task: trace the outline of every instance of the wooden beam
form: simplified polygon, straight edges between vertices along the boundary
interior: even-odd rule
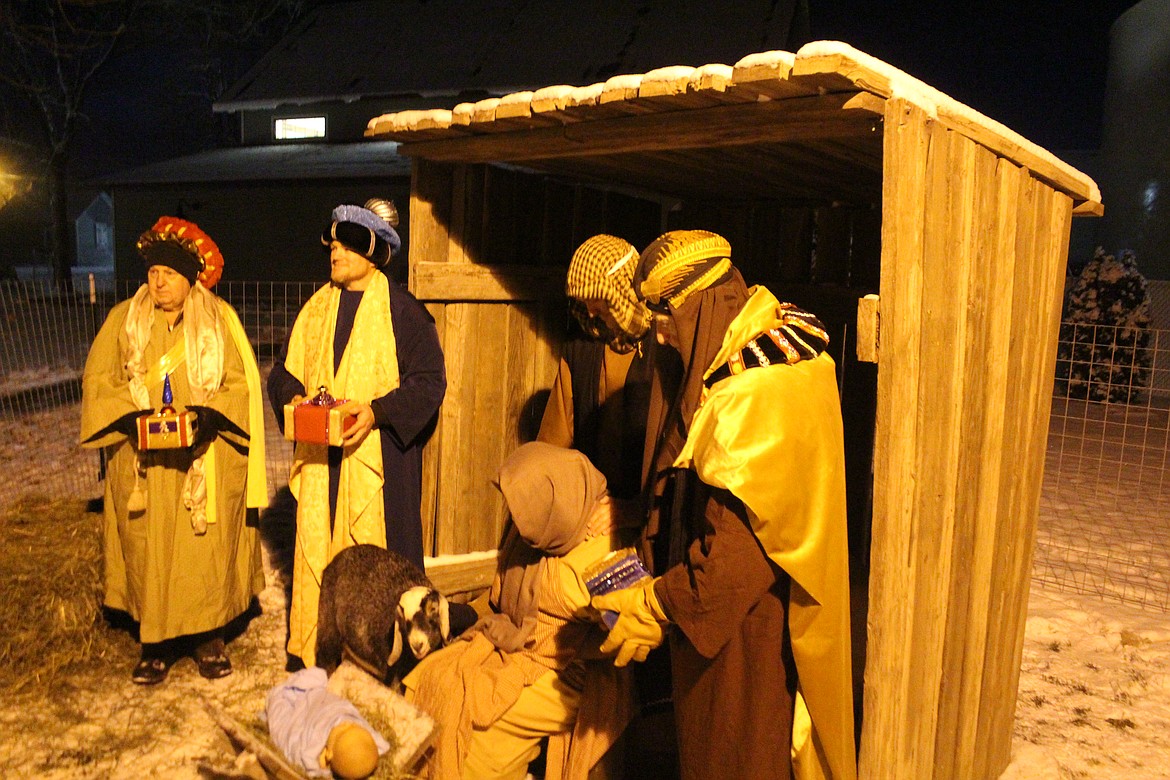
[[[398,151],[403,155],[443,161],[475,162],[536,160],[548,158],[668,150],[673,149],[749,145],[755,143],[847,137],[871,134],[881,117],[873,113],[874,101],[868,98],[861,104],[850,104],[854,92],[754,103],[723,105],[700,109],[670,111],[579,122],[573,125],[403,144]]]
[[[962,778],[987,776],[973,769],[983,760],[985,744],[977,740],[980,724],[970,713],[979,711],[988,645],[997,641],[998,631],[988,630],[990,594],[996,590],[991,574],[1001,541],[996,534],[1005,405],[1003,399],[1013,373],[997,345],[1008,342],[1014,319],[1002,313],[1003,302],[1011,299],[1014,269],[1014,253],[997,251],[1001,236],[1015,229],[1006,199],[1014,210],[1016,190],[995,175],[999,164],[1016,169],[984,147],[966,141],[959,145],[962,176],[973,185],[949,205],[948,213],[965,215],[962,224],[953,233],[954,273],[964,278],[955,288],[965,290],[966,301],[956,301],[966,312],[964,329],[955,335],[954,351],[961,356],[958,473],[951,571],[963,573],[950,579],[942,668],[942,687],[935,747],[934,776]]]
[[[897,92],[948,127],[959,131],[976,142],[1028,169],[1041,179],[1072,196],[1076,204],[1088,203],[1082,215],[1094,215],[1101,198],[1099,189],[1093,180],[1003,125],[952,99],[930,86],[897,70],[888,64],[843,44],[836,44],[836,51],[817,45],[815,52],[796,56],[791,67],[791,82],[829,92],[864,89],[881,97],[892,97]]]
[[[448,251],[451,204],[452,174],[451,166],[434,164],[426,160],[414,160],[412,166],[412,181],[409,210],[409,286],[413,290],[414,266],[420,262],[438,262],[447,260]]]
[[[1098,216],[1103,213],[1099,188],[1092,179],[1056,158],[1044,150],[1029,143],[997,123],[982,121],[957,111],[939,110],[938,120],[947,126],[963,133],[977,143],[1029,170],[1038,178],[1054,188],[1069,194],[1079,210],[1078,216]]]
[[[457,555],[448,555],[425,559],[424,563],[427,575],[436,589],[447,596],[485,589],[491,585],[497,569],[497,550]]]
[[[530,301],[543,300],[559,294],[563,287],[566,269],[562,267],[511,265],[485,265],[469,263],[419,262],[413,266],[413,293],[420,301],[496,301]]]
[[[905,732],[922,712],[908,696],[920,682],[908,678],[908,645],[917,595],[912,561],[919,537],[919,511],[914,499],[916,480],[916,452],[922,433],[918,414],[922,369],[919,358],[925,336],[921,328],[923,249],[930,121],[921,109],[897,98],[889,100],[884,133],[881,274],[882,345],[879,353],[873,470],[873,509],[867,652],[864,680],[864,710],[858,774],[862,780],[929,776],[906,754]]]
[[[1102,203],[1093,201],[1082,201],[1077,203],[1072,212],[1072,216],[1077,217],[1102,217],[1104,213],[1104,207]]]

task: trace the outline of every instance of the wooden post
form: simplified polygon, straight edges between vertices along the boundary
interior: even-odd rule
[[[858,299],[856,327],[856,356],[860,362],[878,363],[878,356],[880,348],[880,317],[879,296],[870,294]]]
[[[991,588],[990,575],[995,552],[997,495],[1002,461],[1001,442],[1008,362],[995,346],[1008,338],[1009,319],[991,315],[1010,298],[1013,276],[1013,253],[1002,255],[996,239],[1004,226],[1014,233],[1014,220],[1001,212],[1001,197],[1014,204],[1014,191],[997,186],[995,154],[959,136],[963,160],[957,168],[974,189],[961,188],[960,197],[968,199],[962,239],[957,243],[956,272],[967,278],[965,300],[956,302],[966,307],[967,333],[953,345],[962,355],[963,410],[959,432],[962,450],[957,482],[961,489],[957,500],[953,550],[956,574],[949,584],[947,623],[943,656],[943,694],[940,704],[939,732],[935,748],[935,772],[941,776],[966,777],[978,762],[972,761],[979,720],[969,714],[977,711],[982,693],[983,657],[989,640],[987,598]]]
[[[884,138],[881,286],[883,347],[879,355],[875,428],[872,543],[862,738],[858,766],[862,778],[923,777],[913,756],[906,756],[904,725],[920,716],[908,699],[907,638],[915,605],[913,572],[910,562],[917,536],[917,519],[912,497],[916,480],[914,449],[918,435],[919,350],[922,333],[916,320],[921,304],[922,245],[928,139],[927,119],[923,111],[899,99],[887,102]]]
[[[449,243],[448,227],[451,209],[452,167],[417,159],[412,163],[412,180],[410,202],[409,289],[418,297],[418,282],[416,270],[423,263],[446,262]],[[440,478],[442,419],[441,414],[437,427],[423,450],[421,508],[424,554],[435,554],[438,493]],[[440,343],[447,344],[445,304],[423,300],[428,311],[435,320]]]

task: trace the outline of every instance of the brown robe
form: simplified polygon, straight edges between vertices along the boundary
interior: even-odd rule
[[[738,778],[789,778],[792,773],[790,753],[796,675],[786,634],[787,575],[771,563],[750,529],[742,503],[729,493],[701,483],[694,471],[673,469],[699,403],[703,373],[721,346],[724,333],[750,295],[737,269],[721,283],[699,292],[672,314],[680,342],[679,350],[656,348],[657,370],[651,396],[645,463],[652,504],[646,544],[654,549],[657,596],[675,625],[670,632],[673,702],[683,780]]]
[[[786,631],[787,576],[769,560],[750,529],[742,504],[727,491],[711,489],[689,471],[679,473],[676,478],[689,483],[691,501],[683,507],[691,537],[684,564],[669,568],[656,585],[656,594],[677,627],[670,632],[674,708],[682,778],[789,778],[791,773],[790,749],[796,675]]]

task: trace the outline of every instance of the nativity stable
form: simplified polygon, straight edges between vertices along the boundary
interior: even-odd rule
[[[1101,214],[1100,193],[1094,181],[1010,130],[885,63],[838,42],[816,42],[797,51],[753,54],[732,65],[666,68],[583,87],[552,86],[440,110],[399,112],[371,119],[366,136],[395,142],[411,162],[409,286],[435,316],[447,359],[449,390],[425,457],[423,518],[436,581],[451,592],[472,592],[488,584],[505,516],[492,479],[503,458],[533,433],[553,376],[568,314],[562,288],[572,250],[591,234],[611,232],[641,247],[666,230],[703,227],[727,237],[743,277],[816,314],[829,325],[845,421],[859,711],[861,778],[995,778],[1008,764],[1041,481],[1071,216]]]

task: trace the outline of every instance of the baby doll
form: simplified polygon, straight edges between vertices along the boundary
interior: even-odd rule
[[[266,714],[269,732],[273,742],[289,760],[312,777],[328,777],[332,775],[349,780],[368,777],[377,766],[378,758],[389,750],[389,744],[361,715],[351,702],[326,690],[327,676],[325,669],[310,667],[292,674],[285,682],[274,687],[268,694]]]

